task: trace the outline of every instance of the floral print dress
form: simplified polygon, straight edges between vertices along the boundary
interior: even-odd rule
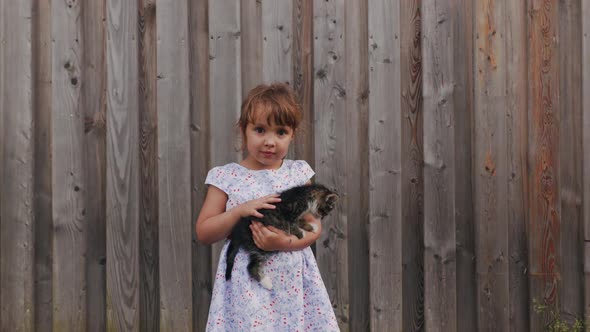
[[[265,274],[272,280],[273,288],[269,291],[248,275],[247,266],[249,259],[248,254],[241,249],[236,256],[231,280],[225,281],[226,255],[229,240],[226,240],[222,250],[215,279],[206,331],[339,331],[332,306],[313,254],[309,247],[299,251],[285,252],[278,252],[271,256],[263,268]],[[244,202],[304,184],[313,176],[314,172],[306,162],[301,160],[294,161],[285,159],[278,170],[250,170],[236,163],[216,167],[209,171],[205,183],[217,187],[228,195],[226,211]]]

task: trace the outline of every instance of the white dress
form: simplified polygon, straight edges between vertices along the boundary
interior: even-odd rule
[[[226,253],[229,240],[226,240],[222,250],[215,279],[206,331],[334,331],[339,331],[332,306],[312,252],[309,247],[299,251],[279,252],[272,255],[263,268],[263,272],[272,280],[273,287],[270,291],[262,287],[259,282],[250,277],[246,268],[249,261],[248,254],[241,249],[236,256],[231,280],[225,281]],[[250,170],[236,163],[231,163],[220,167],[216,167],[209,171],[205,183],[219,188],[228,195],[227,210],[247,201],[283,191],[292,187],[305,184],[315,173],[305,161],[284,160],[280,168],[276,170]]]

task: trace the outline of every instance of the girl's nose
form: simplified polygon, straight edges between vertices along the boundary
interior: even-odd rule
[[[266,138],[264,142],[264,145],[267,146],[274,146],[274,140],[271,138]]]

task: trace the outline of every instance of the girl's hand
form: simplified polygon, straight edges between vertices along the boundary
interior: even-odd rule
[[[244,217],[253,216],[259,218],[265,217],[257,210],[262,209],[275,209],[276,207],[270,203],[277,203],[281,201],[278,194],[272,194],[260,198],[248,201],[234,208],[238,213],[240,217]]]
[[[266,227],[259,222],[252,221],[250,228],[252,232],[255,245],[259,248],[265,251],[272,251],[283,250],[288,247],[288,246],[291,241],[290,236],[281,230],[271,226]]]

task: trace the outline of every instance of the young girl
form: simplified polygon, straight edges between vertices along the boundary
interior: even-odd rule
[[[301,239],[256,222],[250,226],[255,243],[260,248],[267,251],[276,251],[264,267],[264,273],[273,280],[272,289],[266,289],[257,281],[250,277],[247,271],[249,256],[241,250],[236,256],[231,279],[225,281],[226,251],[230,240],[226,240],[222,250],[215,280],[206,331],[339,331],[333,310],[314,257],[309,246],[320,237],[321,222],[309,213],[304,218],[318,227],[315,233],[308,233]],[[301,113],[293,92],[287,84],[259,85],[253,89],[243,103],[238,124],[241,131],[243,142],[242,149],[247,150],[247,157],[239,163],[232,163],[209,170],[205,183],[209,185],[207,195],[196,224],[197,239],[206,244],[210,244],[227,238],[235,224],[243,217],[262,217],[259,209],[273,209],[280,200],[277,193],[298,185],[309,184],[314,172],[305,161],[284,159],[300,122]]]

